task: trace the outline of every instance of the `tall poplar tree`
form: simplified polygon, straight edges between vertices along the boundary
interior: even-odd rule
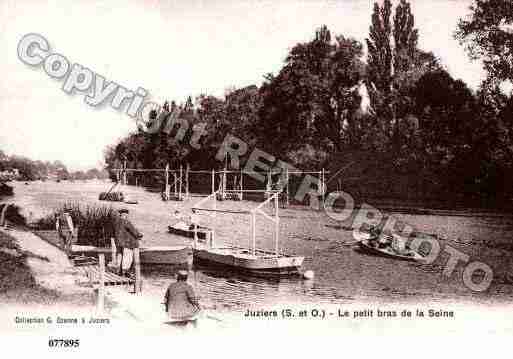
[[[410,78],[417,78],[421,76],[404,76],[404,74],[416,68],[420,63],[424,64],[426,53],[417,50],[418,30],[414,28],[414,19],[410,5],[406,0],[402,0],[396,7],[392,25],[392,4],[390,0],[385,0],[382,6],[375,2],[369,36],[366,40],[368,51],[367,87],[372,107],[384,133],[389,138],[396,136],[400,118],[406,115],[408,102],[401,98],[404,94],[403,87],[412,85],[404,80]],[[435,64],[434,57],[431,55]]]

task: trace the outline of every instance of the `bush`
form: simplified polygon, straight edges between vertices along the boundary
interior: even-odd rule
[[[26,224],[26,218],[22,215],[20,213],[20,207],[15,205],[8,205],[5,215],[5,219],[12,224],[20,226],[25,226]],[[3,210],[5,205],[7,205],[8,204],[0,204],[0,214],[1,214]]]
[[[0,183],[0,197],[3,196],[11,196],[14,194],[13,189],[12,187],[4,183]]]
[[[115,224],[118,218],[117,212],[113,208],[103,206],[99,207],[95,206],[87,206],[83,208],[77,203],[65,203],[62,208],[47,216],[39,220],[36,225],[39,230],[54,230],[57,216],[64,210],[70,210],[74,226],[78,228],[78,244],[85,245],[90,245],[100,247],[106,247],[110,246],[110,238],[114,237],[115,229]]]

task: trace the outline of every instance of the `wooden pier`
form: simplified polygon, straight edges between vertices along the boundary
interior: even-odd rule
[[[79,272],[89,279],[88,281],[78,282],[79,285],[89,286],[94,287],[99,286],[101,274],[99,265],[85,265],[76,267]],[[135,279],[128,277],[120,276],[107,270],[106,270],[103,277],[104,277],[103,281],[105,286],[128,285],[135,285]]]
[[[127,277],[116,274],[108,270],[106,264],[106,256],[114,260],[116,257],[113,248],[100,248],[91,246],[87,246],[87,256],[80,251],[72,251],[71,260],[76,270],[88,279],[87,280],[78,282],[77,285],[87,286],[93,288],[97,294],[97,310],[100,314],[104,309],[105,291],[105,287],[110,286],[133,286],[133,293],[140,293],[142,290],[142,285],[139,248],[134,248],[134,263],[135,273],[134,277]],[[60,239],[57,231],[48,230],[50,231],[35,231],[34,233],[44,240],[62,250],[64,250],[62,246],[62,240]],[[77,247],[85,247],[83,246],[74,246]]]

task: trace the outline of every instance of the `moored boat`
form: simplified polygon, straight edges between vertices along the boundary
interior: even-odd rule
[[[168,231],[169,233],[190,238],[194,238],[195,231],[194,228],[194,224],[190,225],[182,221],[181,221],[173,225],[168,226]],[[203,240],[207,239],[210,234],[211,230],[207,227],[197,226],[196,232],[197,234],[197,238]]]
[[[193,249],[194,263],[202,262],[206,264],[231,267],[239,271],[262,275],[291,275],[298,274],[305,257],[285,254],[279,250],[279,234],[278,197],[279,193],[274,194],[254,209],[249,211],[217,210],[216,204],[218,192],[215,192],[200,202],[201,203],[212,197],[214,201],[214,209],[208,209],[199,207],[198,205],[193,208],[193,212],[200,211],[218,212],[228,214],[245,214],[251,216],[250,235],[249,239],[251,243],[247,248],[235,246],[223,245],[215,245],[215,232],[211,230],[206,240],[200,240],[200,236],[194,236]],[[274,223],[274,241],[275,243],[273,251],[256,248],[256,213],[258,213]],[[261,209],[264,205],[273,203],[274,200],[274,216],[270,216]]]
[[[250,249],[239,247],[230,246],[212,247],[207,245],[197,244],[193,251],[195,263],[201,263],[218,265],[236,268],[239,270],[253,273],[268,274],[278,274],[282,275],[293,274],[298,274],[304,260],[303,256],[294,256],[283,254],[276,254],[272,252],[255,248],[254,252]]]
[[[192,250],[190,246],[144,246],[139,248],[140,258],[140,263],[149,265],[158,264],[171,265],[192,264]],[[96,257],[98,253],[98,247],[82,245],[72,245],[72,255],[79,256]],[[109,262],[112,260],[112,253],[116,253],[116,248],[111,249],[111,251],[103,252]]]
[[[141,264],[165,264],[167,265],[192,264],[193,255],[192,250],[189,246],[156,246],[152,247],[140,247],[140,258]]]

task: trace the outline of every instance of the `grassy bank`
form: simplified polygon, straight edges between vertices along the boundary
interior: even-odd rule
[[[27,259],[33,255],[20,249],[13,238],[0,231],[0,296],[2,302],[9,301],[23,304],[30,303],[35,303],[48,304],[53,303],[58,299],[59,295],[56,291],[50,290],[37,284],[35,279],[27,263]]]

